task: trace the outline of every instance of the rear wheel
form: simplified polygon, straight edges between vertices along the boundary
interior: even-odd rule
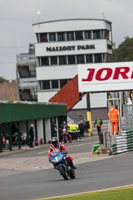
[[[63,166],[59,166],[58,169],[65,180],[68,180],[68,176],[64,167]]]
[[[75,177],[75,170],[72,168],[71,168],[69,173],[71,173],[69,175],[71,179],[74,179]]]

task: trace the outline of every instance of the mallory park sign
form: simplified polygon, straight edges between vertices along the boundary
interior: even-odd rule
[[[78,68],[78,76],[79,92],[98,92],[113,91],[132,90],[133,88],[133,62],[122,62],[118,63],[110,63],[83,65],[79,65]]]
[[[75,46],[73,45],[71,46],[60,46],[50,47],[46,47],[46,51],[48,52],[63,51],[67,51],[82,50],[95,49],[95,45],[79,45]]]

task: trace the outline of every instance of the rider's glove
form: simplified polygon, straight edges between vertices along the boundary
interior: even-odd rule
[[[67,151],[65,151],[61,153],[64,153],[62,154],[66,156],[67,155]]]

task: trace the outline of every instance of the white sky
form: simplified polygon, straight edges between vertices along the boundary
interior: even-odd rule
[[[0,75],[7,79],[16,79],[16,54],[21,53],[28,53],[28,47],[30,42],[36,42],[32,24],[37,23],[37,11],[41,12],[40,18],[40,22],[52,20],[62,19],[79,18],[88,18],[101,19],[103,18],[112,22],[113,36],[113,42],[115,42],[117,47],[123,41],[126,36],[133,37],[133,26],[132,22],[133,18],[133,0],[0,0]]]

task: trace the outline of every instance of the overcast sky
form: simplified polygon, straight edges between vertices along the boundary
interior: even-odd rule
[[[133,37],[133,26],[132,22],[133,18],[133,0],[0,0],[0,75],[9,80],[16,79],[16,54],[23,53],[28,53],[28,47],[30,42],[36,42],[32,24],[37,23],[37,11],[41,12],[40,18],[40,22],[59,19],[82,18],[88,18],[103,19],[103,18],[112,22],[113,36],[113,42],[115,42],[117,47],[123,40],[126,36]]]

